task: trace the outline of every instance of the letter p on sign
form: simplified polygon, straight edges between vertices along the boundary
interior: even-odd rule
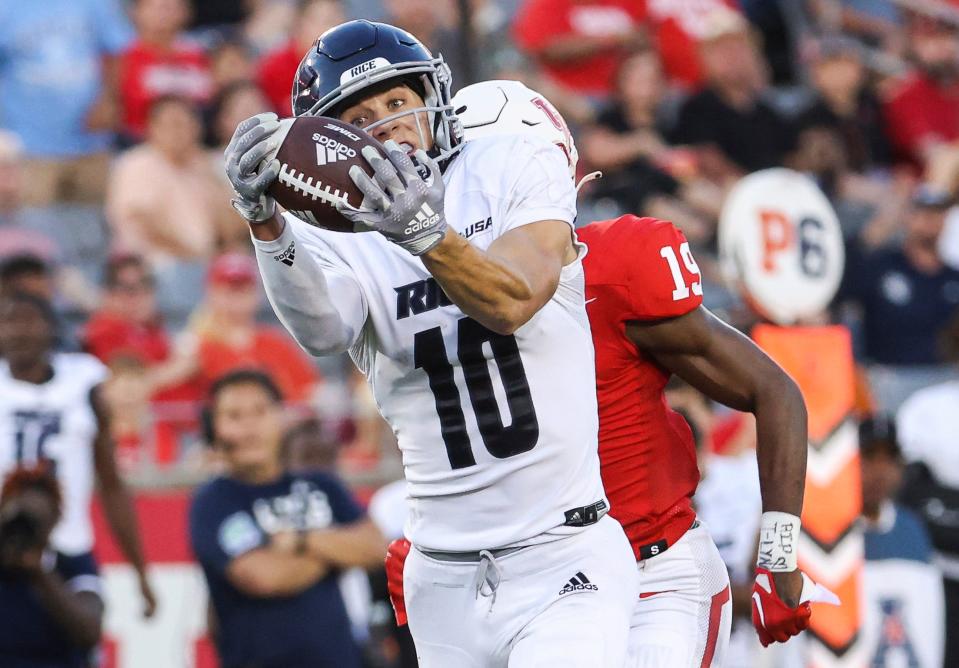
[[[771,210],[761,210],[759,214],[762,243],[762,266],[765,271],[770,273],[776,271],[776,256],[780,253],[789,249],[795,242],[793,228],[788,219],[783,213]]]

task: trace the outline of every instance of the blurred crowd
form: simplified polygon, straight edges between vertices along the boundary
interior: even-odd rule
[[[51,0],[29,3],[0,0],[0,293],[29,292],[50,300],[56,306],[62,348],[91,352],[113,371],[105,392],[122,471],[146,485],[218,467],[203,439],[199,405],[217,379],[241,367],[268,372],[294,411],[292,442],[323,434],[323,467],[343,471],[365,494],[398,476],[397,456],[362,379],[346,359],[312,360],[280,329],[262,293],[246,227],[230,205],[231,190],[222,169],[222,151],[240,120],[265,110],[290,115],[290,86],[300,58],[322,31],[352,17],[383,20],[409,30],[452,65],[454,88],[485,78],[519,79],[546,95],[569,121],[578,143],[581,170],[605,173],[581,192],[579,220],[584,223],[630,212],[670,219],[684,231],[704,272],[706,305],[743,330],[759,320],[740,296],[724,288],[718,265],[717,225],[727,192],[747,173],[782,165],[812,176],[837,212],[846,245],[846,270],[841,289],[825,319],[851,328],[860,378],[856,401],[860,419],[899,425],[897,447],[875,450],[896,465],[917,467],[928,483],[912,487],[913,506],[924,516],[959,616],[959,522],[943,524],[925,510],[933,497],[959,518],[959,206],[959,0],[244,0]],[[709,452],[732,457],[754,448],[740,418],[697,403],[698,424]],[[897,487],[881,476],[864,476],[865,492],[892,499]]]

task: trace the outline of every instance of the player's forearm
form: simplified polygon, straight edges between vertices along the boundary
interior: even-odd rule
[[[46,611],[74,643],[84,648],[91,648],[99,642],[101,633],[102,606],[93,594],[79,594],[71,591],[57,573],[40,572],[33,580],[34,591]]]
[[[307,536],[308,552],[327,562],[343,568],[357,567],[370,568],[381,566],[386,553],[387,543],[379,529],[369,520],[364,520],[353,525],[311,532]]]
[[[446,294],[463,312],[494,332],[508,335],[527,322],[543,304],[535,302],[533,286],[524,274],[504,260],[479,250],[458,234],[449,229],[442,243],[421,256],[425,266],[440,284]]]
[[[806,407],[800,390],[788,375],[782,373],[763,385],[756,397],[754,413],[756,418],[757,440],[757,455],[762,496],[763,512],[778,511],[800,516],[802,509],[808,444]]]
[[[342,316],[330,292],[328,282],[324,272],[305,248],[300,248],[292,227],[276,217],[261,225],[252,225],[257,260],[267,296],[278,318],[302,348],[315,357],[345,352],[359,333]]]
[[[112,532],[118,543],[123,554],[140,575],[145,572],[145,562],[133,500],[125,485],[120,481],[105,484],[101,481],[100,495],[105,515]]]

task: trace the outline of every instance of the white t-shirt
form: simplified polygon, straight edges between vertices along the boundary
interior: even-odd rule
[[[63,496],[63,514],[51,537],[51,543],[56,550],[70,556],[91,551],[94,542],[90,513],[91,498],[94,485],[93,442],[98,430],[97,420],[90,403],[90,390],[107,378],[107,369],[95,358],[84,353],[55,354],[52,359],[53,377],[45,383],[35,384],[13,379],[6,361],[0,361],[0,475],[4,476],[19,465],[36,463],[39,459],[53,460]]]
[[[497,335],[466,316],[448,300],[421,261],[378,234],[345,234],[315,228],[287,214],[299,251],[307,250],[327,274],[333,272],[354,282],[362,295],[363,325],[349,352],[369,380],[379,410],[393,430],[402,453],[410,507],[405,534],[423,548],[446,551],[469,551],[540,542],[581,530],[564,526],[565,511],[604,500],[597,453],[597,416],[592,344],[584,303],[583,253],[561,271],[560,285],[548,303],[512,336]],[[450,226],[482,250],[510,230],[538,221],[559,220],[574,225],[575,193],[563,153],[547,141],[515,135],[477,139],[467,144],[445,172],[445,213]]]
[[[918,461],[926,463],[938,481],[944,485],[959,489],[959,401],[959,381],[950,381],[925,388],[914,393],[902,405],[897,414],[897,434],[905,459],[910,462]]]

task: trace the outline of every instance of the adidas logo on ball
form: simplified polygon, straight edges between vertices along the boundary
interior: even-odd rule
[[[314,139],[316,143],[316,149],[317,165],[320,166],[339,161],[346,160],[356,157],[357,153],[356,150],[332,138],[322,135],[314,135]]]

